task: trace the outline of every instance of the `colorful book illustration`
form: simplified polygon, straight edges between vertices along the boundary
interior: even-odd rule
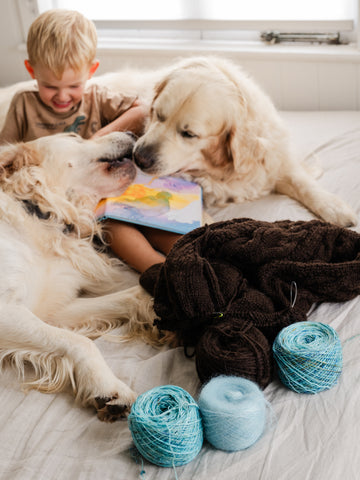
[[[109,218],[183,234],[187,233],[202,224],[202,191],[199,185],[179,178],[171,177],[154,177],[137,170],[136,178],[126,191],[119,196],[107,198],[100,201],[96,208],[95,214],[98,220]]]

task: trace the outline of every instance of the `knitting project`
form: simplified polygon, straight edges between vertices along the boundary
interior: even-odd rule
[[[256,382],[263,388],[271,381],[273,366],[271,347],[276,336],[281,329],[292,323],[305,320],[310,307],[316,302],[340,302],[349,300],[360,294],[360,234],[322,221],[290,221],[266,222],[243,218],[219,222],[196,229],[185,235],[176,243],[163,264],[155,265],[141,275],[139,283],[154,296],[154,307],[157,317],[155,323],[159,329],[176,332],[179,339],[185,347],[195,347],[197,371],[202,382],[218,374],[243,376]],[[294,284],[297,289],[296,302],[291,302]]]

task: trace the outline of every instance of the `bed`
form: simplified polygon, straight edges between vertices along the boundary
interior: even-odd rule
[[[62,394],[47,395],[32,391],[25,393],[11,371],[4,370],[0,378],[0,480],[7,480],[98,480],[128,480],[140,478],[147,480],[191,480],[237,480],[241,478],[250,480],[306,480],[355,479],[359,477],[360,461],[358,442],[360,433],[360,298],[341,304],[324,304],[316,306],[308,317],[312,320],[330,324],[335,328],[343,344],[343,371],[337,384],[331,389],[315,395],[298,394],[285,388],[276,378],[264,391],[265,398],[270,403],[272,420],[260,440],[246,450],[230,453],[217,450],[205,442],[199,454],[191,463],[175,469],[158,467],[140,459],[134,452],[132,439],[126,420],[108,424],[100,422],[92,411],[76,407],[72,395]],[[300,157],[309,162],[315,162],[323,168],[323,174],[319,180],[326,188],[342,197],[358,212],[360,222],[360,112],[283,112],[282,114],[290,129]],[[185,357],[183,349],[164,347],[157,349],[138,341],[118,343],[111,337],[104,337],[95,341],[113,371],[140,394],[155,386],[171,384],[181,386],[197,399],[200,386],[194,360]],[[312,214],[296,202],[280,195],[270,195],[257,201],[209,211],[216,220],[244,217],[272,221],[283,219],[306,220],[313,218]],[[133,284],[137,283],[137,277],[134,273]]]

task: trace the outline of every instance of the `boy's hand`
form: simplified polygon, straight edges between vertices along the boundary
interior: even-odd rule
[[[144,107],[140,105],[138,101],[135,101],[131,108],[130,108],[123,114],[112,122],[107,125],[96,132],[91,138],[95,138],[103,136],[115,131],[130,131],[137,135],[141,135],[143,132],[145,124],[146,115]]]

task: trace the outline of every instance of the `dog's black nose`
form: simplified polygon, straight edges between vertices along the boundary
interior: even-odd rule
[[[153,146],[146,146],[136,145],[133,153],[133,157],[136,164],[139,168],[145,172],[151,170],[154,165],[157,154],[157,149]]]

